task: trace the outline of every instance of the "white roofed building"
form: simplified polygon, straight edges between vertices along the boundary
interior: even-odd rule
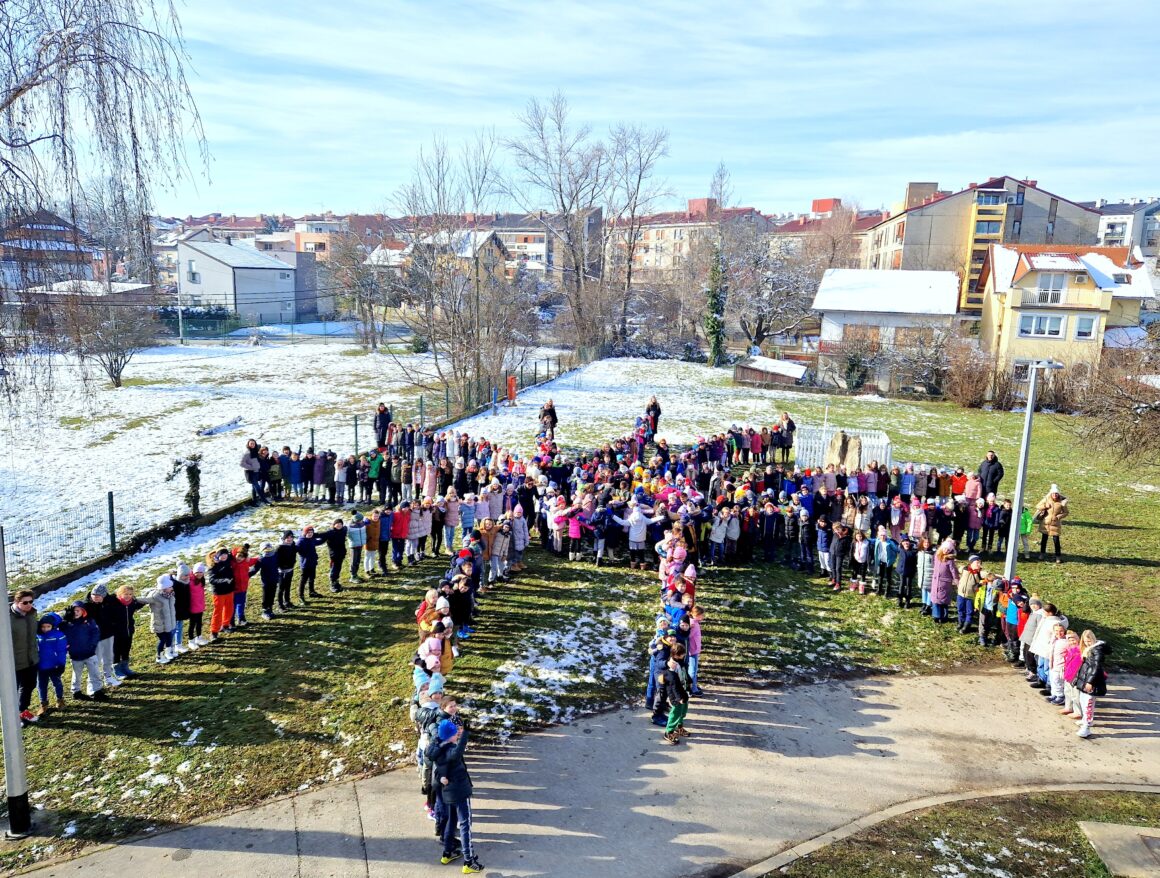
[[[813,309],[820,313],[819,379],[841,386],[865,382],[887,391],[897,381],[881,353],[895,349],[912,349],[930,345],[936,337],[951,333],[957,321],[960,281],[954,271],[880,271],[869,269],[830,269],[825,272],[813,304]],[[877,363],[867,375],[859,375],[857,382],[851,381],[850,366],[860,360]]]
[[[299,299],[309,298],[309,291],[297,289],[296,278],[298,267],[250,247],[210,241],[179,241],[177,250],[180,304],[187,307],[223,307],[241,316],[262,323],[277,323],[296,320],[300,311],[309,310],[300,306]]]

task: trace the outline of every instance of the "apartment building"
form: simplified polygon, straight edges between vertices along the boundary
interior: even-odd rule
[[[465,225],[494,231],[499,241],[510,255],[509,273],[524,270],[559,275],[568,270],[562,251],[563,243],[570,235],[577,235],[584,250],[586,270],[590,278],[599,277],[602,270],[603,212],[601,208],[595,207],[580,211],[575,217],[541,211],[525,214],[513,213],[474,215],[465,215]]]
[[[1096,245],[1100,215],[1094,208],[1086,207],[1040,188],[1037,181],[1001,176],[948,194],[933,183],[911,183],[907,191],[906,209],[870,228],[864,262],[866,268],[884,270],[951,270],[960,277],[960,311],[973,316],[982,315],[983,293],[978,281],[991,244]]]
[[[1139,248],[1140,254],[1148,260],[1160,255],[1160,198],[1133,198],[1124,201],[1112,202],[1101,199],[1094,202],[1085,202],[1085,206],[1091,207],[1099,213],[1098,241],[1101,246]]]
[[[843,207],[840,198],[813,199],[810,212],[776,225],[770,232],[770,252],[784,254],[813,252],[827,259],[827,267],[855,269],[863,267],[866,259],[866,244],[870,230],[891,216],[887,211],[855,211]]]

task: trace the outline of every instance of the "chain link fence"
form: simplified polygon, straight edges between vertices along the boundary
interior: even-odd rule
[[[28,587],[115,551],[116,545],[131,535],[118,526],[116,518],[116,496],[110,491],[104,501],[93,501],[69,506],[68,510],[51,517],[9,519],[3,522],[10,589]]]

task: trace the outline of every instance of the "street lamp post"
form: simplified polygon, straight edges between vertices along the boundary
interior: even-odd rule
[[[1033,418],[1038,389],[1038,378],[1040,370],[1059,370],[1064,368],[1063,364],[1049,360],[1029,363],[1029,387],[1027,395],[1026,411],[1010,526],[1008,537],[1004,577],[1009,581],[1014,577],[1019,546],[1020,524],[1025,488],[1026,472],[1029,453]]]

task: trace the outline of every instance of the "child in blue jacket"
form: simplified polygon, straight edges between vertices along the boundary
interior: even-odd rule
[[[48,613],[40,619],[38,638],[39,659],[38,668],[38,685],[43,714],[50,708],[48,696],[48,683],[51,681],[56,693],[56,707],[64,708],[64,692],[62,676],[68,660],[68,641],[64,633],[60,631],[61,617],[55,613]]]

